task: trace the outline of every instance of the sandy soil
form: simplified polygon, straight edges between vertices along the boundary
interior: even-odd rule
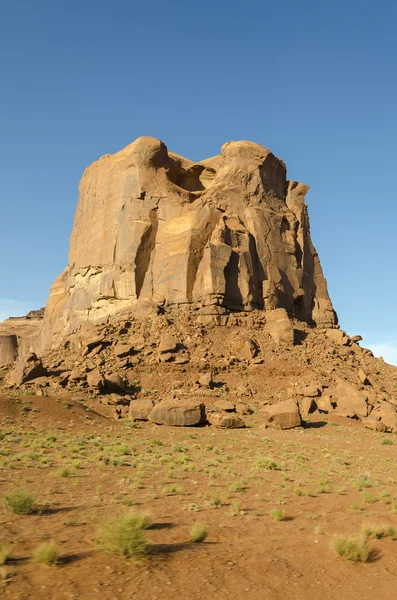
[[[89,410],[83,403],[32,396],[11,399],[3,396],[0,400],[0,496],[21,488],[30,491],[36,500],[37,511],[29,515],[14,514],[0,501],[0,541],[12,542],[12,557],[0,570],[0,594],[12,599],[151,599],[253,598],[266,600],[297,599],[391,599],[396,597],[397,542],[390,539],[368,541],[371,551],[368,563],[351,563],[337,555],[330,546],[334,534],[357,534],[364,523],[397,525],[397,437],[368,431],[352,420],[313,415],[305,428],[288,431],[263,430],[252,417],[245,430],[220,431],[210,427],[175,429],[145,423],[135,426],[125,421],[114,421]],[[153,521],[147,533],[152,545],[150,555],[139,564],[103,552],[97,542],[98,531],[104,519],[134,509],[148,513]],[[56,541],[61,557],[58,566],[48,567],[35,564],[31,558],[35,547],[46,540]],[[206,523],[210,532],[205,542],[194,544],[189,541],[189,531],[195,522]],[[270,514],[275,508],[284,511],[285,519],[277,522]],[[276,464],[274,470],[266,469],[269,460]]]

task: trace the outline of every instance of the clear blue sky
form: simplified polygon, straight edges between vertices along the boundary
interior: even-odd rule
[[[67,264],[68,241],[77,199],[77,184],[85,167],[101,155],[117,151],[142,134],[161,138],[172,150],[195,160],[216,154],[226,140],[249,139],[266,146],[287,163],[289,176],[312,186],[308,198],[313,237],[328,281],[330,294],[344,330],[365,335],[365,344],[397,363],[396,193],[395,178],[397,155],[397,4],[391,0],[297,1],[235,0],[103,1],[3,0],[0,5],[0,318],[44,305],[52,282]]]

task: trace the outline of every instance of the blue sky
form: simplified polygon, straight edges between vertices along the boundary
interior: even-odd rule
[[[266,146],[287,163],[289,177],[311,185],[308,198],[313,240],[319,253],[332,300],[345,330],[363,335],[365,344],[397,364],[396,269],[395,225],[397,214],[395,186],[397,122],[397,3],[390,1],[349,0],[328,2],[286,0],[282,2],[221,0],[183,1],[71,0],[62,3],[45,0],[3,0],[0,4],[0,318],[44,305],[52,282],[67,264],[67,247],[77,200],[78,182],[85,167],[103,154],[117,151],[142,134],[161,138],[169,148],[196,161],[218,153],[225,140],[249,139]]]

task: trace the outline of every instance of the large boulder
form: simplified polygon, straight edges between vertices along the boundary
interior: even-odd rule
[[[157,424],[172,426],[194,426],[204,423],[206,419],[205,410],[205,405],[200,402],[179,402],[165,401],[159,403],[153,407],[148,417],[148,420]]]
[[[368,398],[367,394],[356,389],[352,384],[345,382],[339,382],[332,390],[332,401],[336,403],[337,411],[347,417],[352,417],[365,418],[368,414]]]
[[[231,414],[226,412],[218,412],[216,413],[210,413],[207,415],[207,419],[210,424],[218,428],[227,429],[244,428],[245,424],[243,420],[235,414]]]
[[[27,355],[20,357],[17,362],[14,369],[9,373],[7,379],[8,383],[17,387],[21,385],[29,382],[39,377],[46,376],[47,372],[40,358],[39,359],[35,353],[31,353]]]
[[[262,409],[262,416],[264,416],[266,426],[276,429],[288,429],[301,426],[302,422],[298,403],[292,400],[287,400],[275,404],[269,405]]]
[[[395,432],[397,432],[397,410],[393,405],[386,401],[380,401],[377,406],[375,406],[371,414],[375,418],[381,419],[381,421],[388,430]]]
[[[362,418],[362,423],[365,427],[374,431],[383,432],[387,431],[387,427],[386,426],[380,419],[380,417],[375,415],[376,414],[372,414],[367,417],[363,419]]]
[[[105,383],[105,387],[108,389],[116,392],[125,391],[126,387],[125,383],[122,377],[117,373],[111,373],[104,376]]]
[[[87,383],[90,388],[95,389],[102,389],[105,385],[105,381],[103,376],[99,369],[95,369],[93,370],[87,374]]]
[[[154,406],[153,400],[147,399],[140,399],[138,400],[131,400],[130,402],[129,409],[128,418],[133,421],[149,421],[149,416]]]
[[[327,337],[331,340],[337,344],[338,344],[346,346],[350,344],[350,339],[344,331],[339,329],[333,328],[335,329],[327,329],[326,332]]]
[[[266,328],[273,340],[278,345],[284,345],[291,346],[294,342],[294,331],[286,310],[281,308],[269,311],[266,315]]]

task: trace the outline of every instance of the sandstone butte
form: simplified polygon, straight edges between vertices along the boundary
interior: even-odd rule
[[[344,417],[358,419],[373,430],[397,432],[397,371],[359,345],[360,336],[350,337],[339,328],[318,257],[311,240],[305,197],[309,186],[287,179],[285,164],[264,147],[248,141],[227,142],[220,155],[195,163],[169,151],[161,140],[143,136],[119,152],[101,158],[86,169],[81,180],[67,266],[53,284],[44,314],[32,313],[21,319],[10,319],[0,324],[0,387],[11,389],[33,387],[40,395],[78,393],[113,409],[113,415],[177,425],[208,422],[219,427],[241,428],[252,413],[249,404],[255,401],[264,425],[278,428],[297,427],[307,413],[336,411]]]
[[[221,155],[196,163],[170,152],[160,140],[142,136],[120,152],[102,157],[86,170],[80,183],[79,198],[70,244],[68,265],[52,286],[46,309],[41,339],[42,349],[50,347],[78,328],[82,323],[99,321],[123,309],[147,302],[160,306],[179,306],[188,304],[202,314],[221,315],[234,311],[286,309],[290,316],[312,325],[332,328],[337,322],[318,257],[310,238],[308,214],[304,201],[309,186],[286,179],[286,165],[263,146],[246,141],[226,143],[221,150]]]

